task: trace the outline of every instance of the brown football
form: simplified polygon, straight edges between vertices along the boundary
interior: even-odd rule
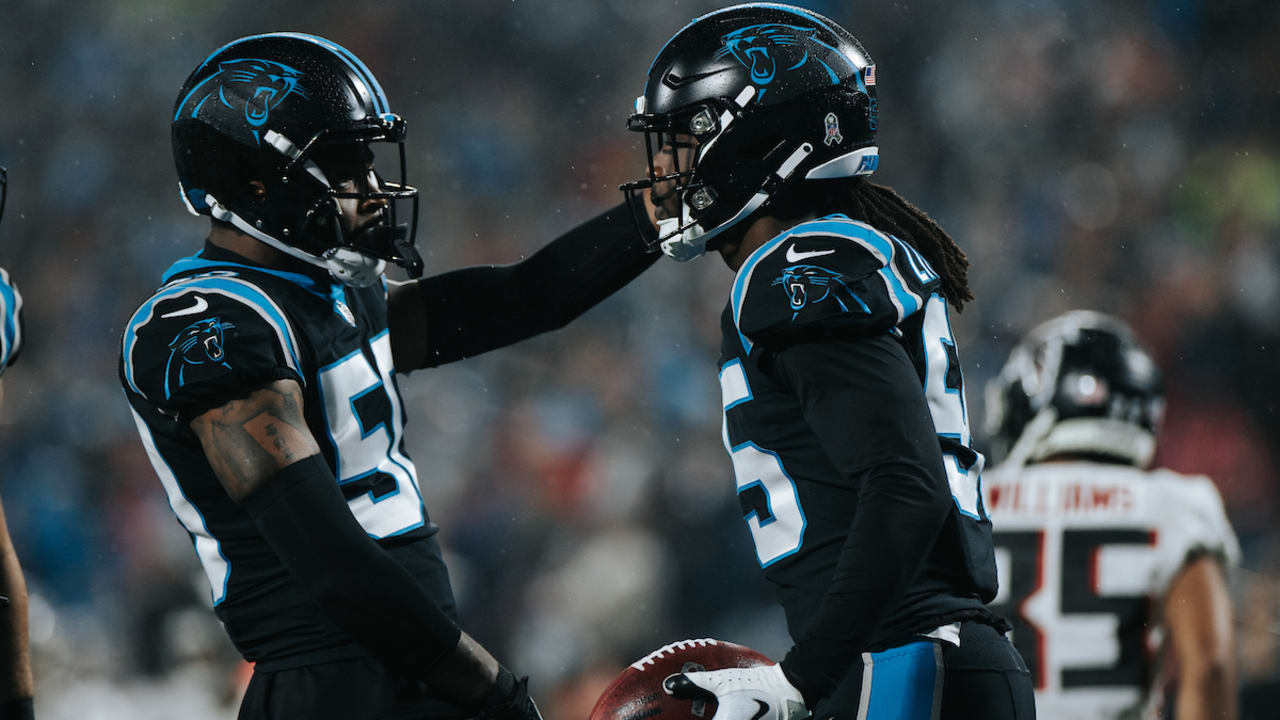
[[[662,681],[673,673],[765,665],[774,663],[769,658],[749,648],[733,643],[709,639],[681,641],[664,646],[627,667],[602,694],[591,712],[589,720],[709,720],[715,712],[715,702],[680,700],[666,694],[662,688]]]

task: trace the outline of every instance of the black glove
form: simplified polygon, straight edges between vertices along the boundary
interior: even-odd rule
[[[538,708],[527,692],[528,676],[517,679],[507,668],[500,668],[493,687],[481,701],[473,715],[475,720],[543,720]]]

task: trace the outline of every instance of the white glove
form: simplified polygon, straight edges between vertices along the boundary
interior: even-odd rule
[[[667,693],[680,698],[707,700],[715,699],[719,706],[711,720],[803,720],[810,715],[801,694],[788,680],[778,664],[764,666],[672,674],[663,681],[663,688]]]

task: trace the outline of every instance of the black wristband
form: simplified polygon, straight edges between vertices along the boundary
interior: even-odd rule
[[[799,664],[797,650],[793,647],[779,664],[784,675],[796,690],[800,692],[808,709],[812,712],[815,704],[823,698],[823,694],[811,683],[806,680],[801,669],[800,673],[795,666]]]
[[[34,720],[33,699],[29,697],[13,699],[4,702],[0,702],[0,720]]]
[[[478,703],[477,709],[482,710],[500,705],[512,701],[517,692],[518,680],[514,674],[504,667],[500,666],[492,687]]]

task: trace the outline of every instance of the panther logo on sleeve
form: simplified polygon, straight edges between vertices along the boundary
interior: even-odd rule
[[[227,61],[219,64],[219,72],[211,76],[195,88],[185,99],[179,115],[189,106],[189,117],[196,118],[207,101],[217,102],[229,108],[242,107],[245,119],[254,138],[260,140],[258,130],[268,122],[271,111],[291,95],[305,96],[304,89],[298,84],[303,74],[295,69],[274,61],[247,58]]]
[[[869,314],[869,308],[845,283],[841,274],[820,266],[812,265],[793,265],[783,269],[782,274],[770,284],[780,285],[787,294],[794,319],[805,307],[821,303],[832,298],[843,312],[850,312],[852,307],[857,307]]]
[[[166,394],[170,396],[185,383],[188,366],[215,365],[225,369],[231,369],[230,365],[225,362],[224,331],[236,327],[233,323],[221,321],[217,316],[195,322],[184,328],[169,344],[170,354],[166,368],[165,379]]]

